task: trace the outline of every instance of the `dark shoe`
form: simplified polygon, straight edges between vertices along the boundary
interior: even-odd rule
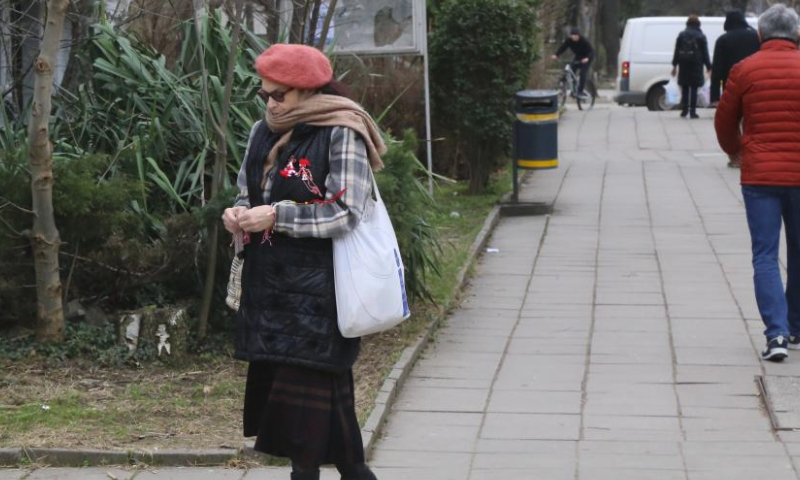
[[[779,336],[767,341],[766,349],[762,353],[762,359],[775,362],[782,362],[788,355],[788,342],[784,336]]]
[[[690,116],[691,119],[698,119],[700,118],[698,114],[694,113],[691,113]]]
[[[680,115],[681,118],[686,118],[688,114],[688,111],[682,111]]]
[[[346,470],[337,465],[337,468],[341,474],[341,480],[378,480],[374,473],[369,468],[366,464],[360,464],[347,468]]]
[[[800,350],[800,336],[790,335],[788,339],[788,349],[791,350]]]

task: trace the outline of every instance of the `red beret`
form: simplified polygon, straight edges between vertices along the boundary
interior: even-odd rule
[[[267,80],[283,85],[299,89],[312,90],[317,89],[329,83],[332,79],[333,71],[329,60],[321,51],[308,46],[296,44],[274,44],[256,58],[255,65],[256,70],[261,77]]]

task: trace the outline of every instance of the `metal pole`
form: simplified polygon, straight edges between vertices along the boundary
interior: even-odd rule
[[[423,45],[424,77],[425,103],[426,129],[426,136],[428,179],[428,189],[430,194],[433,195],[432,146],[431,121],[430,102],[429,70],[428,59],[427,25],[426,12],[426,8],[422,7],[422,22],[421,22]]]
[[[516,119],[512,128],[512,180],[513,184],[512,203],[518,203],[519,195],[518,177],[517,152],[517,121]]]

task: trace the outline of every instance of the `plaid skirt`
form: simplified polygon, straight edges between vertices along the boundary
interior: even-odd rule
[[[308,467],[326,464],[351,465],[364,463],[364,455],[361,433],[355,411],[354,390],[352,370],[338,374],[301,367],[267,362],[250,362],[245,391],[243,424],[245,437],[256,436],[255,450],[275,456],[288,458],[297,464]]]

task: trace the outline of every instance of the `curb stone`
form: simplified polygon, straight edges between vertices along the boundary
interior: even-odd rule
[[[151,451],[117,450],[42,448],[19,448],[15,449],[0,449],[0,466],[15,466],[25,461],[56,467],[82,467],[88,465],[128,465],[141,464],[163,466],[178,466],[217,465],[224,464],[239,457],[241,452],[236,449],[215,449],[195,451],[191,450],[169,450]]]

